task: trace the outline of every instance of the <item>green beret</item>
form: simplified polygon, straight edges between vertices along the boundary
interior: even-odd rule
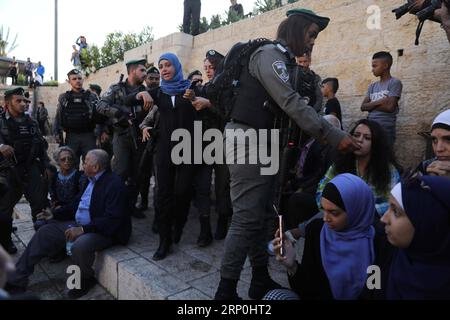
[[[71,75],[80,75],[81,73],[81,71],[77,69],[74,69],[70,70],[67,74],[68,79]]]
[[[215,57],[220,58],[224,58],[224,56],[220,53],[218,51],[214,50],[210,49],[212,50],[208,50],[206,54],[206,58]]]
[[[99,85],[95,84],[89,84],[89,88],[95,91],[99,94],[101,93],[102,89]]]
[[[145,66],[147,62],[147,60],[142,58],[143,59],[139,59],[129,60],[130,61],[126,62],[126,65],[127,67],[131,65],[143,65]]]
[[[147,71],[147,74],[153,73],[156,74],[160,74],[159,69],[154,66],[150,67]]]
[[[327,26],[330,20],[328,17],[323,17],[316,15],[313,11],[308,9],[298,8],[299,9],[294,9],[288,10],[286,14],[287,16],[288,17],[292,15],[300,15],[304,17],[312,22],[316,23],[319,27],[320,31],[324,30]]]
[[[16,95],[23,96],[24,94],[24,89],[20,87],[19,87],[5,91],[4,96],[5,99],[11,96]]]

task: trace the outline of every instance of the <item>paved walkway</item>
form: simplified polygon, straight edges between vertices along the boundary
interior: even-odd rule
[[[118,246],[104,251],[97,255],[95,265],[97,272],[97,277],[101,285],[97,285],[84,299],[182,299],[192,300],[205,299],[212,299],[220,278],[219,272],[223,249],[224,241],[214,241],[212,245],[205,248],[199,248],[196,243],[199,232],[199,225],[196,210],[192,209],[180,243],[174,246],[174,252],[165,259],[158,261],[153,261],[152,256],[158,245],[158,235],[151,233],[151,223],[153,219],[153,212],[151,208],[145,212],[148,218],[141,220],[133,219],[133,231],[131,239],[127,247]],[[63,299],[66,291],[67,268],[72,261],[68,258],[61,263],[51,264],[46,260],[42,261],[31,278],[30,287],[30,292],[37,294],[43,299]],[[34,233],[31,220],[29,207],[26,202],[21,202],[16,207],[20,217],[13,222],[17,228],[15,242],[19,249],[18,257]],[[249,299],[247,293],[251,278],[251,268],[247,259],[238,287],[238,294],[245,299]],[[288,286],[286,274],[282,266],[271,256],[269,269],[274,279],[284,286]],[[212,224],[214,231],[215,225],[215,220]]]

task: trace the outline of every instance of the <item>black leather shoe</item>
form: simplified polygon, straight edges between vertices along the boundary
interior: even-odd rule
[[[79,289],[73,289],[69,290],[67,295],[69,299],[77,299],[87,294],[97,283],[96,279],[95,278],[92,278],[88,279],[82,279],[81,284],[81,288]]]
[[[237,284],[238,280],[232,279],[221,278],[216,292],[214,298],[214,300],[228,300],[239,301],[243,299],[237,295]]]
[[[156,261],[164,259],[170,252],[171,254],[171,245],[169,241],[168,240],[164,240],[160,245],[156,252],[155,252],[152,259]]]
[[[279,289],[283,288],[283,287],[268,276],[264,277],[257,277],[253,276],[251,282],[250,287],[248,293],[249,298],[250,298],[254,300],[260,300],[270,291],[275,289]]]

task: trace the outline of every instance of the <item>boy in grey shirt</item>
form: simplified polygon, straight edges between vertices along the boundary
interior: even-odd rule
[[[378,122],[385,131],[392,144],[395,142],[396,134],[396,119],[399,107],[398,106],[398,102],[401,96],[402,90],[402,84],[400,80],[391,76],[390,70],[393,60],[391,54],[387,52],[378,52],[373,55],[372,62],[372,71],[375,76],[380,78],[380,80],[374,83],[370,84],[365,98],[361,106],[361,111],[369,111],[368,119]]]

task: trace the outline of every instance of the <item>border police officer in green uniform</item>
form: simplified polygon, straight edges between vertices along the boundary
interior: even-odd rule
[[[45,169],[49,167],[49,160],[46,152],[47,144],[40,133],[38,123],[25,114],[25,103],[24,90],[20,88],[5,91],[5,111],[0,117],[0,176],[6,187],[0,195],[0,244],[11,254],[16,253],[17,249],[14,245],[11,238],[13,209],[23,194],[30,203],[33,220],[48,204],[45,177]]]
[[[88,151],[96,148],[96,140],[94,131],[95,127],[95,108],[98,101],[97,96],[88,90],[83,90],[83,78],[81,72],[77,69],[73,69],[67,74],[69,83],[71,86],[71,90],[64,93],[59,96],[57,110],[54,125],[54,134],[56,141],[62,145],[65,145],[71,148],[77,156],[77,163],[80,156],[85,157]],[[63,142],[62,139],[62,130],[67,134]]]
[[[318,16],[309,10],[298,9],[287,12],[288,18],[281,22],[277,34],[277,42],[261,46],[250,56],[247,67],[242,68],[234,104],[231,111],[231,121],[226,126],[226,151],[231,146],[245,151],[245,160],[249,155],[249,150],[256,149],[248,139],[243,138],[248,130],[274,129],[275,112],[285,114],[310,135],[327,143],[341,151],[351,151],[358,148],[356,141],[343,131],[335,128],[320,118],[314,109],[308,105],[308,99],[300,96],[291,83],[292,66],[296,66],[295,57],[311,52],[318,34],[328,25],[329,19]],[[273,205],[276,175],[261,175],[261,168],[266,166],[259,161],[255,164],[229,164],[231,193],[233,212],[232,222],[226,239],[225,250],[221,267],[221,279],[215,295],[215,299],[226,300],[238,299],[236,288],[247,255],[252,266],[252,278],[248,294],[251,299],[261,299],[269,290],[281,287],[270,278],[268,270],[268,258],[266,250],[268,232],[275,219]],[[269,100],[275,109],[266,107]],[[237,135],[238,145],[233,141]],[[228,136],[228,132],[236,134]],[[271,149],[271,153],[279,151]]]
[[[130,209],[134,217],[139,218],[145,218],[145,215],[139,209],[135,208],[138,193],[137,188],[137,170],[141,154],[144,148],[140,146],[141,142],[139,125],[145,117],[150,107],[152,100],[143,83],[146,77],[146,59],[133,60],[126,63],[128,76],[125,82],[121,82],[112,85],[102,97],[97,108],[98,112],[113,120],[113,150],[114,154],[113,171],[124,179],[129,187],[130,205]],[[125,98],[132,94],[136,94],[136,98],[142,101],[142,105],[134,106],[130,107],[125,105]]]

